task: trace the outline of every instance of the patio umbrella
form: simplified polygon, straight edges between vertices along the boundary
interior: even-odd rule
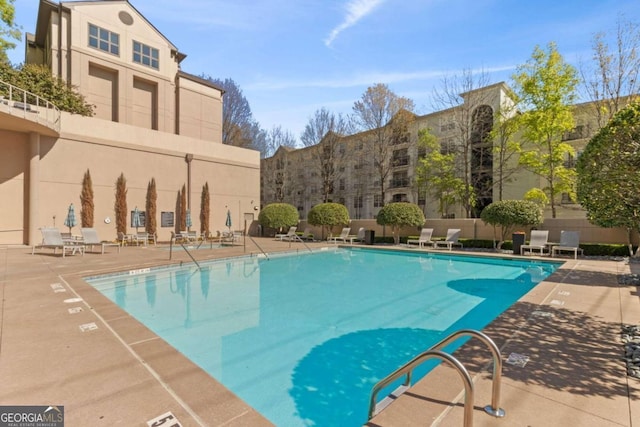
[[[186,221],[185,219],[187,230],[189,230],[192,225],[192,221],[191,216],[189,208],[186,212]]]
[[[138,232],[138,227],[142,226],[141,225],[140,213],[137,207],[137,205],[134,209],[132,216],[132,226],[136,228],[136,235]]]
[[[231,230],[232,223],[230,210],[228,210],[225,224],[229,229],[230,232]]]
[[[68,209],[68,213],[65,219],[64,224],[65,226],[69,227],[69,233],[71,233],[71,229],[77,224],[75,215],[75,211],[73,203],[71,203]]]

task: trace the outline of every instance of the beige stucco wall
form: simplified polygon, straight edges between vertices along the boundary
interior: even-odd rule
[[[220,91],[189,80],[189,79],[181,77],[179,81],[179,134],[182,135],[218,143],[222,143],[222,130],[221,121],[215,119],[222,117],[222,95]]]

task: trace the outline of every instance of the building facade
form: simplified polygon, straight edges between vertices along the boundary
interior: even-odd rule
[[[0,105],[0,133],[2,137],[0,163],[0,198],[13,201],[0,207],[0,244],[32,244],[40,240],[39,226],[62,226],[69,204],[74,203],[79,213],[81,184],[85,171],[90,171],[94,187],[96,227],[102,238],[115,238],[114,205],[115,181],[121,173],[126,177],[128,187],[127,202],[130,209],[144,210],[146,190],[151,178],[157,182],[158,239],[167,240],[175,229],[176,194],[185,186],[194,229],[199,231],[200,198],[203,185],[208,182],[211,201],[210,228],[223,230],[227,211],[231,212],[235,228],[241,229],[246,214],[253,214],[259,199],[259,152],[222,145],[222,107],[224,91],[209,82],[181,70],[181,63],[186,57],[126,0],[79,1],[59,2],[40,0],[35,32],[26,34],[25,62],[45,65],[57,76],[76,88],[94,108],[94,117],[85,117],[57,112],[42,99],[18,109],[11,101]],[[42,120],[53,115],[53,120]]]
[[[315,146],[296,149],[281,147],[272,157],[262,160],[261,175],[261,205],[282,201],[296,206],[303,220],[314,205],[327,201],[342,203],[347,207],[352,219],[374,219],[385,202],[412,202],[422,207],[427,218],[458,218],[477,217],[483,208],[493,201],[504,199],[521,199],[529,189],[545,187],[544,179],[522,168],[517,168],[517,155],[502,160],[497,149],[500,144],[500,132],[493,132],[499,114],[516,114],[510,88],[504,83],[498,83],[461,94],[462,103],[454,107],[420,116],[412,115],[403,125],[389,131],[393,134],[383,154],[376,145],[374,133],[370,131],[340,137],[336,140],[327,137]],[[456,174],[472,187],[475,195],[475,204],[471,208],[456,202],[443,207],[430,191],[417,185],[417,169],[419,157],[425,154],[418,143],[420,131],[429,131],[437,140],[442,154],[454,153]],[[562,138],[579,153],[597,129],[590,117],[590,104],[581,104],[574,107],[576,127]],[[558,218],[585,218],[585,212],[565,193],[558,201]],[[323,183],[323,172],[326,179],[327,153],[331,156],[330,183]],[[566,158],[567,166],[575,165],[575,158]]]

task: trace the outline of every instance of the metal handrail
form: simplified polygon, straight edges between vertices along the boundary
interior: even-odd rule
[[[477,338],[489,347],[493,357],[492,399],[491,405],[485,406],[484,410],[490,415],[497,417],[505,417],[505,411],[499,407],[501,378],[502,370],[502,361],[500,351],[493,341],[485,334],[479,331],[468,329],[463,329],[451,334],[392,373],[374,385],[371,393],[369,409],[369,420],[375,415],[377,406],[376,397],[380,390],[399,378],[405,375],[405,381],[403,385],[406,390],[411,383],[411,379],[413,370],[424,361],[423,356],[434,351],[439,351],[447,345],[464,336],[472,336]]]
[[[11,115],[15,111],[21,111],[24,118],[33,118],[36,122],[40,123],[44,122],[49,127],[58,132],[60,131],[60,110],[52,103],[35,94],[0,80],[0,103],[12,107],[7,110]],[[43,114],[44,112],[44,118],[41,120]],[[10,101],[13,104],[9,105]]]
[[[194,257],[192,255],[188,249],[184,245],[182,241],[178,242],[187,254],[192,260],[196,265],[198,268],[198,270],[201,270],[201,267]],[[173,245],[176,240],[176,237],[175,232],[171,231],[170,248],[170,260],[172,259]]]
[[[250,238],[250,239],[254,244],[263,254],[267,259],[267,260],[271,260],[270,259],[268,255],[261,247],[253,238],[253,237],[249,235],[245,235]]]
[[[304,245],[309,251],[309,252],[313,253],[312,249],[311,249],[301,237],[296,234],[288,238],[289,242],[289,246],[291,249],[291,245],[292,241],[291,237],[294,237]]]

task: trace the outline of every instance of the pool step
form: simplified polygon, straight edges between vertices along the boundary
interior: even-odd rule
[[[379,402],[375,406],[373,413],[374,416],[381,412],[383,410],[407,390],[411,387],[406,385],[405,385],[401,385]]]

